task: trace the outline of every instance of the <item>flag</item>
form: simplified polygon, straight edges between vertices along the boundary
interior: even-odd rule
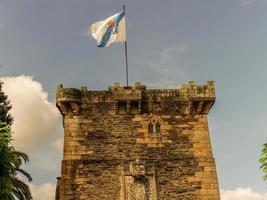
[[[126,41],[126,30],[125,15],[125,11],[118,13],[102,21],[97,22],[91,25],[90,30],[91,30],[91,34],[96,40],[99,48],[100,47],[107,47],[113,42],[121,42]]]

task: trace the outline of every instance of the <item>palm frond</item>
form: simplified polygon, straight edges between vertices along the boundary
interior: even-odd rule
[[[24,170],[20,168],[17,168],[16,171],[19,172],[27,178],[30,183],[32,180],[32,178],[30,174]]]
[[[19,195],[21,197],[18,199],[23,200],[32,200],[32,195],[31,195],[29,187],[24,182],[20,180],[16,177],[14,177],[12,181],[13,181],[13,192],[15,196]]]
[[[22,163],[23,160],[25,164],[26,163],[30,160],[29,159],[28,155],[24,153],[19,151],[15,151],[14,153],[15,153],[19,160],[19,165],[23,164]]]

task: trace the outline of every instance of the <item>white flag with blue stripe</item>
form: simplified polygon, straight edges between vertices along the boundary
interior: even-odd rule
[[[92,36],[96,39],[98,46],[99,47],[107,47],[113,42],[121,42],[126,41],[126,30],[125,15],[125,11],[118,13],[102,21],[97,22],[91,25],[91,32]]]

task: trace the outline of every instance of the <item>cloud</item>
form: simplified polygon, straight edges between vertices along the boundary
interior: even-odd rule
[[[175,85],[174,81],[167,79],[166,79],[162,78],[164,79],[160,79],[156,82],[150,83],[145,84],[150,88],[159,88],[166,89],[177,88],[179,87]]]
[[[251,5],[257,2],[259,0],[242,0],[241,2],[241,6],[246,7]]]
[[[141,66],[139,67],[143,74],[146,69],[147,71],[145,79],[148,80],[142,83],[146,85],[151,88],[178,88],[177,80],[181,82],[187,81],[189,78],[187,73],[182,69],[184,68],[183,64],[184,55],[187,49],[183,44],[179,46],[173,46],[162,49],[158,54],[156,58],[152,60],[148,60],[142,57],[134,57],[133,59],[137,66]]]
[[[157,73],[164,77],[164,80],[167,76],[171,75],[176,72],[182,72],[178,69],[177,64],[180,61],[176,59],[178,59],[182,56],[180,55],[185,52],[185,46],[174,46],[172,47],[168,47],[162,50],[161,51],[159,54],[159,59],[155,61],[150,61],[144,60],[139,58],[138,61],[144,65],[151,69]]]
[[[169,47],[162,50],[160,54],[161,59],[167,60],[172,58],[173,57],[177,56],[177,54],[179,54],[185,51],[185,46],[175,46],[173,47]]]
[[[7,94],[12,106],[11,114],[14,118],[14,122],[12,126],[12,130],[14,133],[14,146],[18,149],[26,152],[31,151],[38,147],[48,139],[50,135],[54,134],[60,124],[60,115],[55,105],[55,103],[48,101],[48,96],[47,92],[43,90],[42,84],[34,80],[33,77],[21,75],[22,76],[10,77],[1,77],[1,79],[4,83],[3,87],[3,91]]]
[[[266,200],[267,198],[267,193],[258,193],[254,191],[249,187],[245,188],[240,187],[233,190],[225,190],[221,189],[221,200]]]
[[[244,6],[245,7],[250,5],[254,2],[252,1],[246,0],[248,1],[243,1],[241,2],[241,6]]]
[[[49,183],[45,183],[43,184],[38,186],[30,185],[30,187],[32,194],[34,200],[54,200],[55,198],[56,184]]]
[[[183,69],[184,67],[182,63],[183,63],[184,55],[185,54],[187,50],[186,46],[182,45],[176,45],[178,46],[174,46],[168,47],[163,49],[159,52],[158,59],[153,60],[148,60],[140,58],[135,59],[135,62],[137,62],[143,67],[150,70],[149,74],[152,76],[153,73],[153,80],[151,80],[144,83],[149,87],[172,88],[176,86],[177,86],[177,80],[181,81],[190,79]]]
[[[59,138],[61,139],[57,139],[54,143],[54,146],[62,156],[63,154],[63,142],[64,142],[63,138]]]

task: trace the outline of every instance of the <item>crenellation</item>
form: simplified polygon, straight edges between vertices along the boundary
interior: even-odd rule
[[[177,89],[148,89],[138,81],[134,86],[122,87],[119,83],[115,83],[106,90],[97,91],[89,90],[84,85],[80,89],[64,88],[61,84],[57,88],[57,105],[63,116],[64,124],[64,155],[62,163],[61,177],[57,187],[57,200],[69,199],[81,200],[85,199],[100,200],[170,200],[174,199],[219,200],[219,190],[216,172],[215,161],[213,157],[209,134],[207,115],[215,101],[214,81],[208,81],[206,85],[199,85],[191,81]]]
[[[210,81],[205,85],[198,86],[192,80],[188,84],[182,85],[180,89],[148,89],[139,82],[136,83],[134,87],[121,87],[119,83],[116,83],[109,87],[108,91],[88,91],[84,85],[81,90],[72,88],[65,88],[61,85],[58,86],[57,91],[57,105],[63,115],[67,115],[69,113],[73,115],[78,115],[82,112],[90,112],[93,114],[97,112],[101,113],[106,112],[114,114],[130,114],[153,113],[174,113],[187,115],[192,114],[208,114],[208,113],[215,101],[215,95],[214,82]]]

